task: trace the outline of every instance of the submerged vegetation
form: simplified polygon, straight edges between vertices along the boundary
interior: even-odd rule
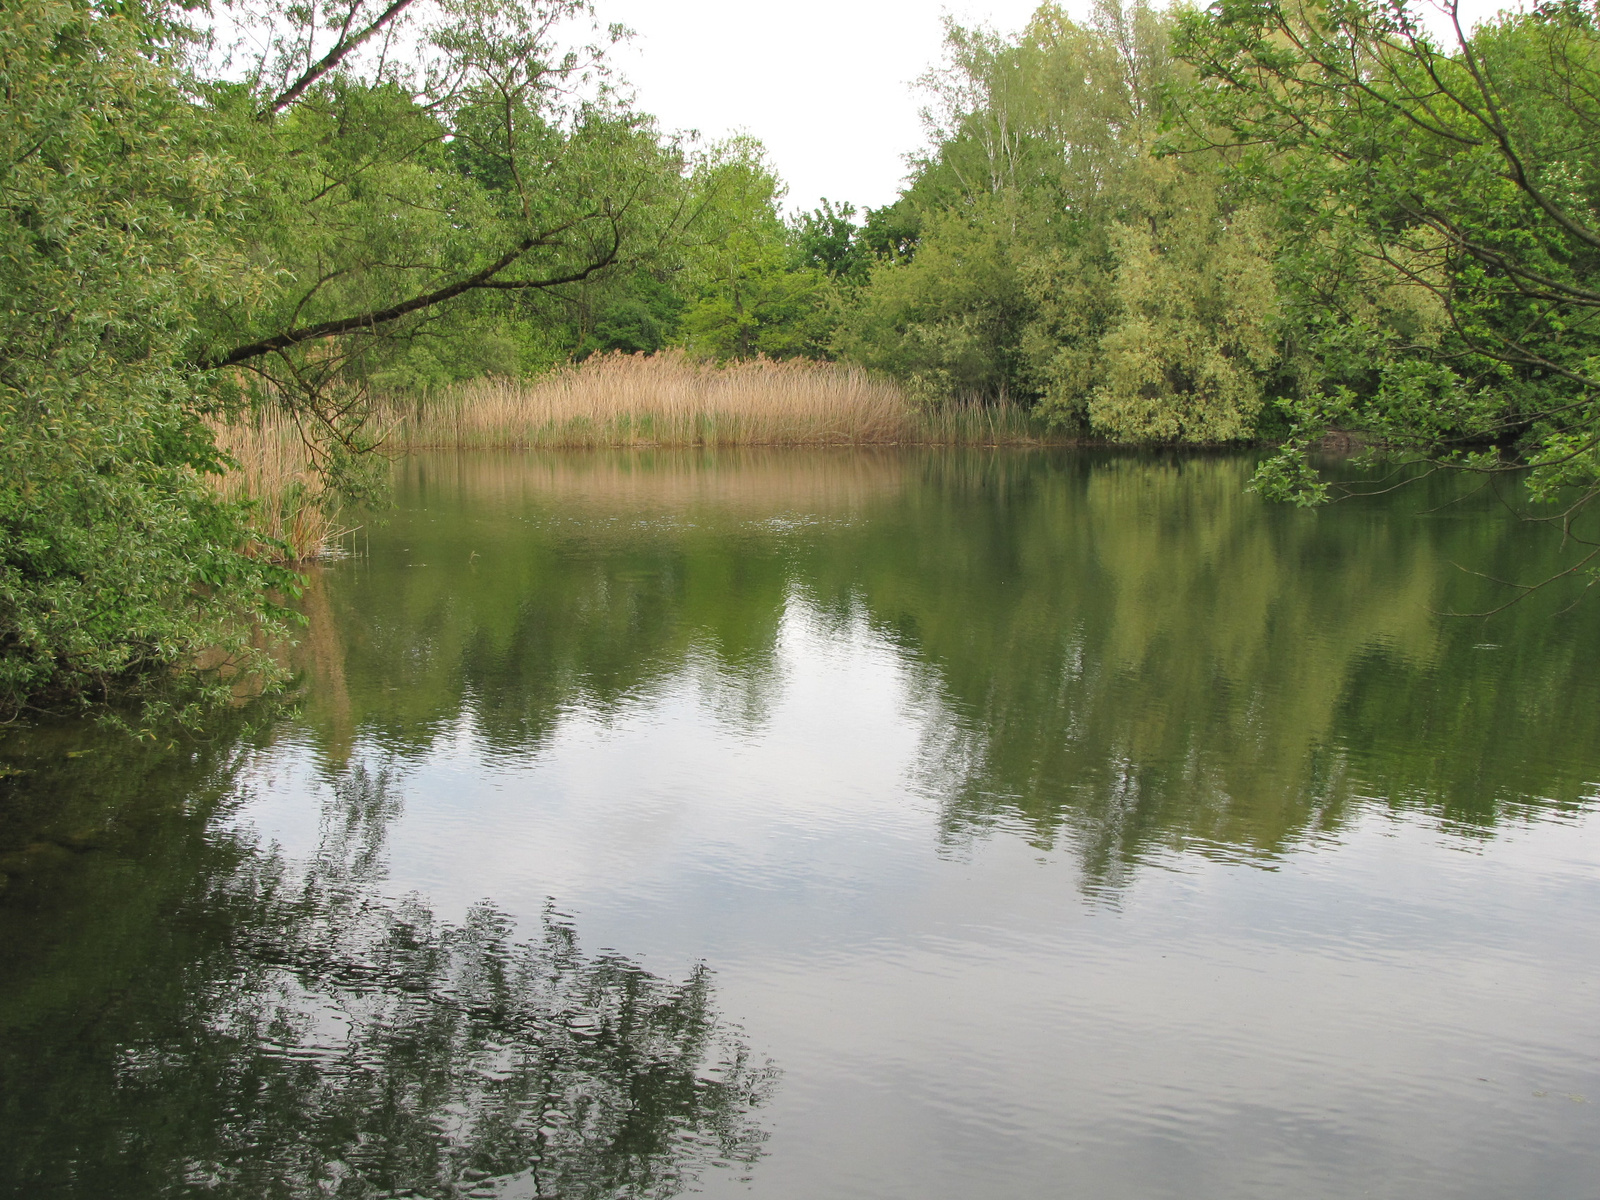
[[[1440,36],[1403,2],[1222,0],[1205,9],[1102,2],[1086,21],[1046,3],[1015,37],[949,24],[945,62],[925,78],[930,134],[897,201],[863,213],[844,203],[785,217],[782,184],[751,137],[706,146],[663,130],[610,79],[606,48],[625,32],[601,25],[584,0],[346,0],[321,8],[253,0],[219,11],[164,1],[18,0],[0,20],[0,718],[63,702],[168,694],[175,671],[199,661],[256,664],[300,581],[280,565],[337,537],[340,508],[382,492],[385,447],[1012,441],[1052,436],[1147,444],[1279,443],[1254,486],[1312,503],[1329,492],[1305,453],[1329,428],[1434,463],[1492,472],[1534,467],[1535,493],[1569,529],[1600,484],[1596,306],[1600,30],[1594,2],[1557,0],[1468,29],[1447,4]]]

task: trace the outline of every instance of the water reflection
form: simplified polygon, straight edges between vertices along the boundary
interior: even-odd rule
[[[532,762],[568,714],[604,718],[694,675],[723,721],[758,733],[783,685],[778,643],[786,613],[845,628],[862,619],[901,654],[926,727],[917,781],[942,806],[941,836],[953,847],[1002,825],[1049,849],[1066,838],[1095,877],[1112,882],[1151,848],[1185,846],[1211,853],[1269,854],[1344,821],[1352,803],[1421,808],[1462,829],[1587,804],[1600,773],[1600,704],[1593,703],[1600,635],[1588,609],[1559,617],[1544,603],[1519,606],[1487,622],[1439,617],[1496,599],[1490,584],[1454,565],[1465,561],[1502,577],[1538,577],[1561,553],[1483,497],[1461,499],[1455,481],[1433,480],[1395,496],[1309,513],[1264,505],[1245,492],[1251,464],[1240,456],[751,453],[437,458],[406,463],[400,511],[374,544],[373,559],[341,567],[313,597],[313,708],[335,760],[358,727],[400,757],[420,757],[466,713],[488,756]]]
[[[1312,514],[1262,506],[1242,491],[1250,464],[1234,456],[807,453],[437,457],[404,464],[398,506],[365,557],[328,566],[307,593],[304,712],[256,735],[220,723],[203,744],[127,746],[81,729],[37,730],[0,746],[0,1192],[51,1195],[651,1196],[689,1189],[783,1197],[1103,1194],[1148,1196],[1575,1195],[1594,1174],[1596,831],[1583,819],[1600,776],[1600,610],[1522,606],[1485,623],[1439,618],[1491,598],[1457,560],[1503,577],[1538,576],[1560,555],[1480,497],[1444,508],[1448,485]]]
[[[859,558],[873,566],[831,586],[835,596],[852,592],[917,656],[933,664],[949,702],[944,719],[968,735],[941,739],[957,753],[942,790],[947,836],[958,840],[1005,822],[1046,848],[1068,835],[1094,875],[1112,876],[1152,846],[1270,854],[1308,833],[1339,826],[1357,799],[1431,810],[1458,826],[1490,828],[1503,816],[1584,804],[1595,789],[1600,709],[1573,699],[1592,695],[1600,647],[1591,613],[1555,619],[1546,605],[1510,611],[1491,623],[1442,618],[1439,613],[1483,604],[1485,584],[1453,564],[1489,562],[1512,578],[1548,570],[1552,546],[1481,504],[1445,508],[1454,480],[1380,503],[1308,514],[1267,507],[1244,492],[1250,464],[1236,458],[1173,460],[1111,458],[1030,472],[938,472],[937,493],[949,507],[936,529],[887,540]],[[1473,648],[1494,639],[1517,649],[1497,656]],[[927,540],[956,551],[928,561]],[[959,519],[975,508],[993,521]]]
[[[655,976],[619,954],[583,952],[572,921],[547,908],[529,937],[486,901],[455,922],[440,919],[421,896],[392,899],[380,892],[386,831],[401,807],[394,774],[355,761],[330,782],[317,853],[305,864],[258,844],[227,817],[250,798],[240,773],[254,753],[221,730],[209,745],[167,752],[147,747],[65,760],[50,731],[12,742],[0,826],[0,866],[9,885],[0,912],[0,1165],[0,1193],[11,1195],[423,1196],[636,1197],[675,1195],[713,1166],[749,1167],[765,1137],[754,1115],[776,1078],[717,1014],[709,972],[700,967],[679,983]]]

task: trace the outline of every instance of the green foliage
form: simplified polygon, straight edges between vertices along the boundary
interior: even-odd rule
[[[856,236],[856,241],[870,257],[868,263],[909,259],[913,255],[921,233],[922,223],[919,211],[904,196],[895,203],[866,211],[864,223]]]
[[[842,354],[900,375],[929,395],[1022,396],[1037,402],[1039,413],[1060,426],[1130,442],[1219,442],[1254,437],[1280,356],[1271,210],[1243,203],[1214,153],[1158,160],[1156,138],[1164,107],[1180,104],[1185,73],[1166,48],[1172,20],[1141,3],[1129,7],[1101,6],[1087,25],[1046,4],[1016,39],[949,25],[945,68],[929,76],[931,148],[898,204],[872,215],[858,240],[876,259],[869,282],[835,340]]]
[[[822,266],[797,262],[803,253],[794,243],[795,231],[785,224],[779,210],[783,186],[765,162],[760,144],[746,138],[737,138],[712,148],[697,164],[690,182],[701,211],[691,227],[688,277],[699,294],[682,316],[683,342],[690,350],[721,359],[746,358],[759,354],[777,358],[820,354],[826,345],[831,326],[827,304],[827,275]]]
[[[322,31],[287,9],[276,15],[278,38],[248,87],[201,82],[208,124],[250,170],[251,186],[228,231],[264,269],[257,285],[236,302],[210,308],[194,358],[209,366],[238,366],[249,377],[258,402],[289,405],[331,468],[349,465],[371,444],[365,425],[371,390],[420,390],[485,374],[531,374],[589,346],[594,305],[582,288],[612,267],[631,265],[636,276],[681,204],[683,160],[674,147],[602,87],[574,97],[602,52],[566,53],[556,32],[587,9],[567,0],[442,4],[414,32],[439,70],[383,59],[360,70],[348,63],[315,78],[284,104]],[[352,0],[341,12],[373,18],[376,7]]]
[[[584,0],[442,0],[426,9],[356,0],[319,9],[267,0],[231,8],[255,56],[230,62],[184,9],[160,1],[107,8],[81,0],[25,0],[0,24],[0,469],[0,714],[57,697],[101,697],[206,660],[238,665],[255,628],[279,620],[268,591],[294,592],[297,578],[243,552],[287,553],[251,532],[248,508],[218,501],[205,479],[225,470],[207,419],[273,406],[294,416],[331,495],[357,501],[380,492],[386,473],[370,418],[377,393],[420,392],[484,374],[527,375],[597,350],[657,350],[683,337],[717,355],[818,353],[830,332],[828,277],[799,258],[776,207],[782,189],[750,141],[696,164],[607,87],[603,44],[565,48],[590,11]]]
[[[1408,6],[1337,0],[1287,6],[1270,0],[1223,0],[1181,20],[1181,49],[1205,82],[1193,99],[1206,129],[1186,129],[1177,143],[1226,145],[1238,186],[1252,188],[1279,211],[1279,269],[1298,385],[1297,430],[1284,453],[1294,457],[1326,427],[1357,431],[1378,447],[1456,465],[1501,471],[1532,463],[1535,494],[1583,503],[1600,480],[1596,314],[1600,309],[1600,236],[1592,217],[1600,189],[1600,36],[1592,3],[1556,3],[1503,15],[1468,33],[1453,5],[1445,7],[1451,37],[1440,43]],[[1265,485],[1316,486],[1304,464],[1270,466]]]
[[[1313,499],[1325,494],[1304,456],[1327,428],[1355,431],[1370,443],[1481,470],[1533,464],[1535,496],[1585,501],[1600,489],[1600,229],[1600,32],[1592,5],[1569,0],[1498,19],[1442,49],[1407,10],[1356,0],[1228,0],[1175,15],[1107,0],[1084,22],[1047,3],[1015,38],[948,24],[945,64],[927,77],[929,145],[897,201],[863,215],[843,203],[785,220],[782,185],[755,140],[740,137],[693,156],[610,88],[601,32],[584,0],[440,0],[426,8],[348,0],[323,8],[260,0],[232,8],[252,55],[208,41],[204,13],[160,0],[108,7],[81,0],[19,0],[0,30],[0,708],[111,693],[216,652],[232,662],[251,623],[278,619],[264,595],[295,580],[247,556],[250,512],[214,498],[205,478],[225,470],[206,421],[256,405],[293,414],[332,493],[356,500],[380,490],[372,401],[486,375],[530,375],[588,353],[684,347],[715,359],[840,355],[896,375],[927,399],[1021,399],[1056,426],[1126,442],[1211,443],[1281,436],[1285,451],[1257,480],[1263,493]]]
[[[824,197],[821,208],[800,215],[790,224],[799,267],[821,270],[831,277],[849,283],[863,282],[870,265],[870,253],[865,243],[857,237],[856,208],[849,204],[835,205]]]
[[[235,662],[252,657],[238,618],[274,621],[264,588],[292,588],[294,577],[242,555],[248,513],[213,497],[202,477],[223,469],[181,354],[191,339],[196,298],[227,301],[245,271],[215,227],[244,185],[243,175],[226,155],[193,152],[187,105],[170,68],[150,47],[147,25],[70,0],[23,0],[0,23],[0,455],[0,717],[54,701],[111,698],[136,683],[159,690],[170,668],[209,652]]]
[[[870,367],[894,373],[928,397],[1004,394],[1018,374],[1020,361],[1019,335],[1030,311],[1014,251],[1015,196],[1004,194],[979,198],[967,209],[928,212],[914,257],[880,263],[834,341],[841,354]]]
[[[1204,174],[1167,160],[1146,165],[1151,178],[1141,214],[1145,219],[1119,222],[1112,230],[1112,250],[1116,266],[1112,288],[1113,313],[1100,340],[1101,377],[1087,401],[1090,426],[1122,441],[1223,442],[1249,439],[1264,403],[1264,387],[1278,355],[1270,216],[1259,211],[1219,212],[1220,188]]]

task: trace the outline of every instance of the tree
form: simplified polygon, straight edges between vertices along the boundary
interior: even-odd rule
[[[1020,251],[1015,233],[1019,196],[1006,192],[979,197],[960,208],[926,210],[914,257],[879,262],[842,324],[834,343],[839,353],[862,364],[897,375],[924,397],[935,401],[954,396],[995,398],[1013,391],[1021,372],[1020,335],[1032,311],[1019,268]]]
[[[243,552],[250,538],[243,508],[218,502],[203,480],[225,466],[200,418],[203,405],[183,355],[195,335],[194,305],[236,303],[245,268],[237,249],[216,234],[248,181],[227,155],[194,151],[193,113],[171,66],[171,27],[133,7],[123,14],[100,11],[81,0],[20,0],[0,23],[0,402],[0,720],[41,704],[110,698],[130,678],[160,689],[170,668],[210,650],[219,661],[249,660],[248,621],[277,622],[281,614],[264,596],[270,586],[292,591],[295,577]]]
[[[699,294],[682,315],[682,332],[688,348],[720,358],[781,357],[820,353],[827,343],[826,276],[820,268],[800,262],[779,209],[784,187],[766,162],[764,148],[752,139],[739,137],[713,147],[697,163],[690,181],[697,211],[689,227],[688,282]]]
[[[464,309],[488,315],[516,304],[512,298],[579,284],[619,262],[653,218],[659,191],[676,183],[680,162],[603,85],[603,45],[565,49],[563,29],[589,15],[584,0],[442,0],[429,6],[346,0],[328,9],[265,8],[266,46],[244,86],[195,78],[215,138],[249,170],[252,185],[229,231],[265,269],[242,302],[209,308],[191,358],[203,370],[241,369],[273,403],[287,404],[304,422],[324,469],[339,476],[371,442],[364,426],[366,381]],[[407,19],[419,47],[410,59],[380,54],[361,61],[360,46],[393,35]]]
[[[1248,440],[1254,432],[1277,357],[1277,290],[1273,275],[1271,214],[1260,209],[1228,210],[1225,193],[1213,172],[1191,163],[1143,160],[1141,195],[1127,217],[1111,229],[1111,311],[1097,347],[1097,377],[1086,403],[1089,427],[1119,440],[1134,442],[1224,442]],[[1063,388],[1047,394],[1056,399],[1067,391]]]
[[[1328,491],[1305,461],[1305,447],[1329,426],[1358,431],[1380,447],[1439,463],[1495,472],[1531,465],[1535,496],[1564,499],[1559,518],[1570,527],[1600,484],[1600,341],[1600,230],[1592,216],[1600,188],[1600,157],[1593,149],[1600,124],[1600,37],[1594,4],[1558,1],[1467,30],[1454,0],[1442,6],[1448,37],[1438,40],[1408,3],[1324,0],[1290,6],[1273,0],[1223,0],[1182,20],[1181,49],[1205,82],[1198,111],[1213,132],[1185,129],[1183,141],[1226,145],[1239,177],[1272,194],[1284,213],[1280,269],[1296,331],[1301,387],[1291,408],[1296,434],[1259,480],[1271,492],[1315,501]]]
[[[616,29],[573,49],[568,28],[590,17],[584,0],[341,0],[326,8],[263,0],[229,10],[265,47],[242,69],[186,9],[161,0],[102,6],[90,0],[24,0],[0,22],[0,298],[0,717],[59,697],[104,698],[136,681],[153,685],[206,654],[234,665],[247,653],[251,627],[286,615],[264,596],[297,588],[296,576],[267,565],[246,506],[218,503],[204,479],[227,468],[207,421],[247,403],[287,407],[336,495],[358,495],[374,481],[366,405],[370,386],[543,365],[597,336],[592,291],[610,272],[659,285],[677,268],[689,206],[682,151],[607,89],[603,54]],[[540,304],[569,308],[558,322]]]
[[[858,284],[865,278],[869,262],[869,252],[857,235],[856,208],[848,203],[835,205],[824,197],[820,208],[799,215],[790,223],[798,265],[822,271],[832,278]]]
[[[893,210],[878,215],[877,265],[837,340],[841,352],[912,381],[927,394],[1022,398],[1054,424],[1123,442],[1207,442],[1253,438],[1279,358],[1271,210],[1244,202],[1212,150],[1159,161],[1157,139],[1166,105],[1180,104],[1186,69],[1169,54],[1170,17],[1137,3],[1100,6],[1089,23],[1075,22],[1055,5],[1044,5],[1015,39],[949,24],[946,65],[928,76],[930,146],[892,218],[912,234],[896,243],[882,236]]]

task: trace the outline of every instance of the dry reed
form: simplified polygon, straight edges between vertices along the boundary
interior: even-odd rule
[[[532,382],[485,378],[411,401],[383,400],[374,407],[373,430],[389,453],[441,449],[526,449],[868,445],[1036,445],[1049,439],[1039,426],[1015,405],[952,404],[919,407],[895,383],[846,365],[806,360],[751,360],[719,366],[671,351],[653,355],[600,355]],[[215,427],[218,442],[240,465],[213,483],[223,497],[256,501],[260,553],[273,543],[288,546],[287,557],[304,561],[333,552],[342,531],[293,418],[271,411]]]
[[[478,380],[410,403],[384,405],[380,412],[389,446],[401,450],[480,448],[583,448],[649,446],[732,446],[875,445],[905,443],[1039,443],[1042,434],[1016,406],[955,405],[925,409],[913,404],[896,384],[851,366],[806,360],[773,361],[761,358],[719,366],[673,351],[652,355],[603,354],[531,382],[497,379]]]
[[[214,424],[217,442],[239,465],[211,482],[219,495],[228,500],[249,499],[257,504],[252,524],[262,540],[251,547],[252,552],[302,561],[330,554],[343,530],[338,528],[320,476],[314,468],[295,421],[284,414],[268,412],[233,424]],[[288,547],[287,552],[273,548],[273,543]]]

